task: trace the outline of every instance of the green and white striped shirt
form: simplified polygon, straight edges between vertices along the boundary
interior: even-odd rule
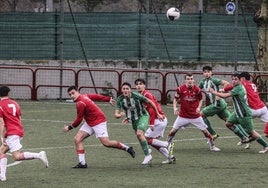
[[[247,117],[252,115],[251,111],[248,105],[247,98],[246,90],[245,90],[244,86],[240,84],[240,85],[235,86],[231,91],[231,94],[233,102],[234,109],[237,116],[239,118]]]
[[[138,93],[134,92],[131,92],[131,96],[132,97],[128,98],[123,95],[120,95],[117,99],[116,105],[116,109],[121,110],[122,108],[125,112],[127,118],[133,122],[139,119],[139,117],[143,116],[144,115],[148,115],[148,113],[144,107],[142,103],[146,102],[146,103],[148,102],[147,98]]]

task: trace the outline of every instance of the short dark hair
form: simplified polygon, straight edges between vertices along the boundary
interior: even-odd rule
[[[73,90],[77,91],[79,89],[75,86],[70,86],[67,90],[68,94],[71,90]]]
[[[205,71],[205,70],[212,71],[212,67],[210,66],[204,66],[202,70]]]
[[[141,78],[137,78],[139,79],[136,79],[134,83],[135,83],[135,85],[139,82],[145,85],[146,83],[147,82],[143,79]]]
[[[240,80],[240,73],[238,72],[234,72],[232,75],[232,77],[238,77]]]
[[[194,76],[193,75],[193,74],[189,72],[185,74],[184,78],[186,79],[187,76],[190,77]]]
[[[124,82],[122,85],[122,87],[125,85],[129,86],[131,89],[131,84],[127,82]]]
[[[250,80],[250,76],[251,77],[249,73],[247,72],[241,72],[239,76],[239,78],[240,78],[244,77],[246,80]]]
[[[1,87],[0,88],[0,97],[3,97],[8,96],[9,91],[10,93],[10,88],[7,86],[3,86]]]

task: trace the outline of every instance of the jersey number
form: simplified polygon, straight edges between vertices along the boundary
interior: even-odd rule
[[[251,84],[252,88],[255,93],[257,92],[257,88],[255,84]]]
[[[16,108],[15,104],[8,104],[8,107],[12,109],[12,115],[15,116],[16,116]]]

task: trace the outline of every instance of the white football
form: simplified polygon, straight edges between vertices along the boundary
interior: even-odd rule
[[[173,8],[169,8],[166,14],[167,18],[172,21],[177,20],[180,18],[180,12],[178,8],[172,7]]]

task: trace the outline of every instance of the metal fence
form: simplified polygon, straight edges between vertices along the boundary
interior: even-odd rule
[[[184,83],[184,79],[185,71],[169,71],[147,70],[143,70],[127,69],[123,70],[109,69],[88,69],[84,68],[78,69],[70,68],[28,67],[0,66],[0,79],[1,81],[0,85],[9,85],[12,89],[11,97],[19,99],[42,100],[60,100],[69,98],[67,91],[66,91],[69,86],[74,85],[78,87],[82,93],[98,93],[115,97],[116,98],[120,93],[120,87],[122,83],[126,81],[133,85],[135,80],[138,78],[146,78],[147,82],[147,89],[153,93],[162,104],[166,104],[172,100],[178,84]],[[267,73],[252,73],[252,81],[257,84],[260,94],[265,101],[267,101],[268,87],[267,79],[268,75]],[[214,72],[215,76],[228,81],[231,82],[231,73],[221,72]],[[200,81],[203,77],[202,71],[191,71],[194,75],[196,82]]]
[[[183,14],[178,21],[169,22],[164,14],[150,14],[148,18],[146,14],[140,12],[132,13],[77,13],[73,14],[56,12],[57,13],[0,13],[0,59],[9,60],[71,60],[83,59],[98,60],[127,60],[154,61],[159,60],[176,62],[181,60],[227,62],[241,61],[250,62],[254,62],[255,50],[257,49],[258,33],[256,25],[253,21],[252,15],[239,15],[236,27],[234,16],[221,15],[217,14]]]

